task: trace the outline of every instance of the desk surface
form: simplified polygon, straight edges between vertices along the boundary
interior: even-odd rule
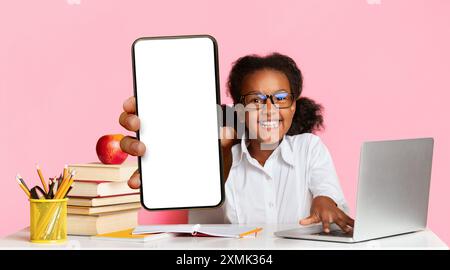
[[[29,230],[25,229],[1,239],[0,240],[0,249],[161,249],[165,250],[172,249],[184,250],[191,249],[251,249],[255,250],[268,249],[448,249],[447,245],[441,240],[429,229],[422,231],[369,241],[352,244],[302,240],[278,238],[272,234],[276,231],[300,227],[296,224],[292,225],[268,225],[266,224],[261,226],[264,230],[259,233],[257,237],[236,239],[229,238],[207,237],[173,237],[150,241],[146,243],[139,243],[119,241],[93,240],[88,237],[80,236],[69,236],[67,242],[63,244],[52,245],[48,244],[35,244],[28,241],[29,237]],[[226,226],[239,226],[227,224]]]

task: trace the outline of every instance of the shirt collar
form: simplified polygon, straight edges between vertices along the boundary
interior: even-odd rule
[[[281,153],[282,159],[287,163],[292,166],[294,165],[294,156],[292,142],[289,138],[285,135],[280,143],[275,150],[276,151],[280,151]],[[247,145],[248,143],[245,137],[245,135],[243,135],[238,151],[236,160],[233,160],[233,162],[232,167],[236,166],[241,162],[244,155],[249,159],[252,157],[248,151]]]

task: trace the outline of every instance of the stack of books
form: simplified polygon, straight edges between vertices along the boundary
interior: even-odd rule
[[[135,190],[130,188],[127,183],[130,177],[138,169],[137,162],[126,162],[119,165],[110,165],[99,163],[75,164],[69,165],[69,169],[76,171],[73,187],[68,196],[69,197],[67,210],[68,214],[67,219],[67,226],[68,234],[75,235],[89,235],[89,236],[119,231],[136,227],[138,219],[138,212],[141,206],[139,190]]]

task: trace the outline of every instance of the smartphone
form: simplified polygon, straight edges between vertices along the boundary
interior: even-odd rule
[[[135,136],[146,145],[146,153],[138,159],[141,182],[141,203],[146,210],[163,210],[219,207],[224,201],[224,184],[219,133],[219,117],[217,107],[221,104],[220,99],[218,60],[218,47],[216,39],[209,35],[181,36],[144,37],[136,40],[132,45],[132,54],[134,89],[136,101],[136,114],[140,117],[141,127]]]

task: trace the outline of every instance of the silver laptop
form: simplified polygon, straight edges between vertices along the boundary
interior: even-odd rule
[[[332,226],[337,230],[332,230],[328,235],[322,232],[310,234],[306,233],[304,229],[299,228],[275,232],[276,236],[288,238],[342,242],[358,242],[401,234],[417,231],[426,228],[434,141],[433,138],[364,142],[361,148],[356,213],[354,228],[352,234],[346,234],[340,231],[337,226]]]

